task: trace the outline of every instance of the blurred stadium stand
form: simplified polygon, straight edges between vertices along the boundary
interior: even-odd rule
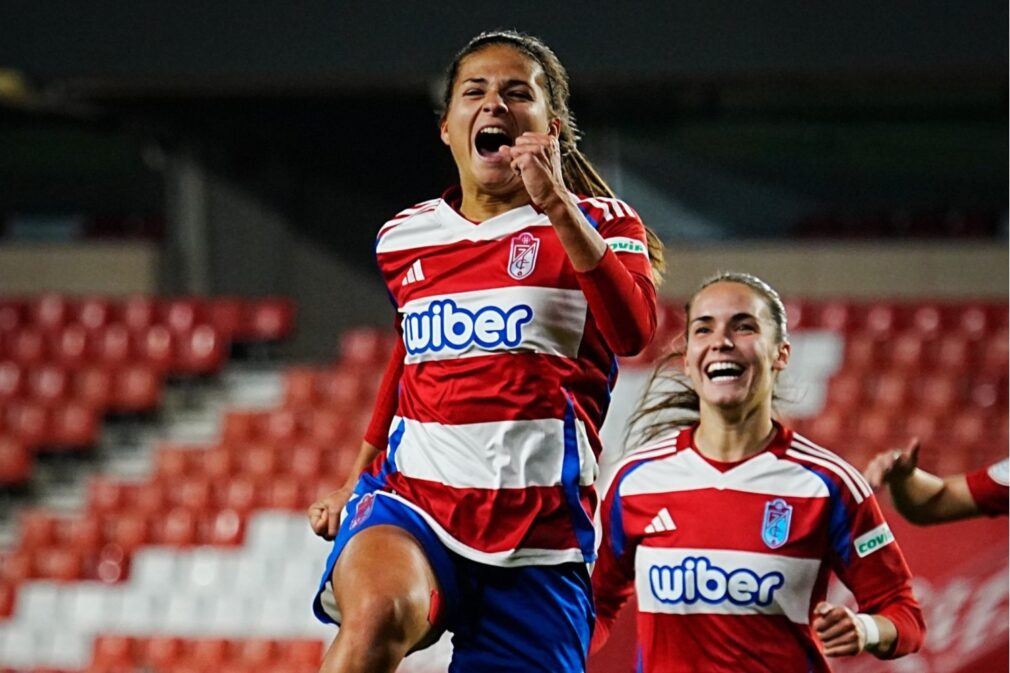
[[[314,623],[308,603],[329,546],[310,535],[301,512],[316,496],[342,481],[350,468],[390,342],[392,313],[370,258],[375,231],[397,209],[437,194],[454,180],[451,162],[434,129],[439,73],[455,49],[479,30],[510,25],[545,37],[569,68],[585,149],[614,187],[666,240],[669,265],[657,338],[644,355],[625,362],[606,429],[603,472],[621,449],[623,421],[651,362],[679,332],[679,301],[703,278],[722,269],[748,270],[766,279],[787,298],[795,349],[783,411],[799,429],[860,467],[875,450],[923,438],[925,466],[942,473],[966,470],[1008,454],[1007,4],[994,1],[895,3],[813,1],[786,14],[720,0],[623,6],[481,7],[454,0],[398,13],[380,5],[310,2],[286,12],[258,0],[239,7],[230,0],[210,6],[133,7],[0,4],[0,383],[0,673],[300,673],[315,670],[333,630]],[[924,653],[893,664],[862,658],[836,664],[840,673],[1008,671],[1006,519],[919,530],[889,516],[915,573],[931,630]],[[589,670],[594,673],[630,672],[635,645],[629,611]],[[402,673],[441,673],[450,649],[446,642],[406,660]]]

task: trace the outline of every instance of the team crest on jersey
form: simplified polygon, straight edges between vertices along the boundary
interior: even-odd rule
[[[373,493],[368,493],[361,498],[355,512],[350,524],[350,529],[356,528],[369,517],[372,511],[375,497]]]
[[[774,549],[778,548],[785,544],[789,535],[793,507],[788,505],[781,497],[773,500],[766,502],[762,527],[762,539],[769,548]]]
[[[514,237],[511,241],[511,250],[507,270],[511,278],[521,280],[529,276],[534,270],[541,241],[527,231]]]

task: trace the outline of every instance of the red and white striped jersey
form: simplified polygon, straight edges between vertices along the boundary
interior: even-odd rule
[[[449,194],[402,212],[380,230],[376,247],[378,263],[398,312],[405,353],[396,408],[382,471],[385,487],[425,518],[449,549],[470,559],[501,566],[590,561],[595,557],[594,512],[599,436],[616,375],[616,356],[635,353],[646,345],[655,328],[655,298],[643,224],[630,206],[611,198],[579,198],[579,209],[604,238],[609,248],[597,268],[582,274],[574,271],[546,215],[527,205],[474,225],[452,207]]]
[[[716,464],[703,457],[693,445],[693,428],[684,428],[633,454],[617,473],[602,508],[603,543],[593,577],[601,634],[603,639],[622,604],[634,590],[638,601],[638,635],[642,668],[645,673],[716,672],[818,673],[831,671],[810,624],[813,607],[824,599],[830,571],[834,571],[854,594],[862,612],[885,615],[899,630],[894,656],[918,649],[924,629],[919,607],[912,594],[910,572],[869,487],[858,471],[834,454],[777,424],[775,438],[766,450],[740,463]]]
[[[970,473],[966,474],[966,480],[973,499],[983,513],[990,516],[1005,515],[1010,511],[1010,460],[1004,459],[993,464]]]

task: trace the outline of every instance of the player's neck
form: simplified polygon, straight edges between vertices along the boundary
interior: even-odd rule
[[[770,414],[764,409],[754,409],[739,416],[727,416],[719,411],[707,409],[703,405],[701,411],[701,421],[694,434],[694,444],[697,450],[706,457],[721,462],[736,462],[744,460],[764,450],[772,440],[775,430]]]
[[[514,191],[506,194],[493,194],[476,190],[470,190],[464,189],[459,211],[466,218],[474,222],[479,223],[514,209],[530,203],[530,197],[525,190]]]

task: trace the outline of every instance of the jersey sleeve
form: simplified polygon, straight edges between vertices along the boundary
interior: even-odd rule
[[[592,574],[592,584],[597,616],[596,624],[590,648],[590,652],[596,652],[606,643],[611,629],[621,609],[634,592],[634,544],[629,542],[623,523],[620,494],[619,474],[604,501],[601,511],[602,537],[598,558]]]
[[[967,474],[966,479],[969,490],[973,499],[981,512],[989,516],[1005,515],[1010,513],[1010,473],[1010,460],[1005,459],[989,466]]]
[[[587,301],[590,311],[606,343],[617,355],[630,356],[639,353],[653,337],[656,327],[656,289],[653,282],[644,226],[636,213],[626,204],[616,199],[590,198],[580,202],[580,208],[590,224],[596,228],[607,244],[607,250],[597,266],[591,270],[577,274],[578,281]]]
[[[916,651],[921,647],[925,633],[925,625],[920,607],[912,591],[912,575],[896,540],[883,517],[876,499],[867,488],[862,497],[849,497],[850,493],[842,493],[832,496],[835,500],[830,535],[833,550],[832,563],[835,572],[856,598],[860,612],[880,615],[890,620],[896,627],[897,639],[893,648],[886,658],[896,658]]]
[[[402,339],[398,339],[386,367],[383,377],[379,386],[371,418],[364,436],[365,441],[383,451],[387,445],[389,429],[398,406],[398,390],[406,351]]]

